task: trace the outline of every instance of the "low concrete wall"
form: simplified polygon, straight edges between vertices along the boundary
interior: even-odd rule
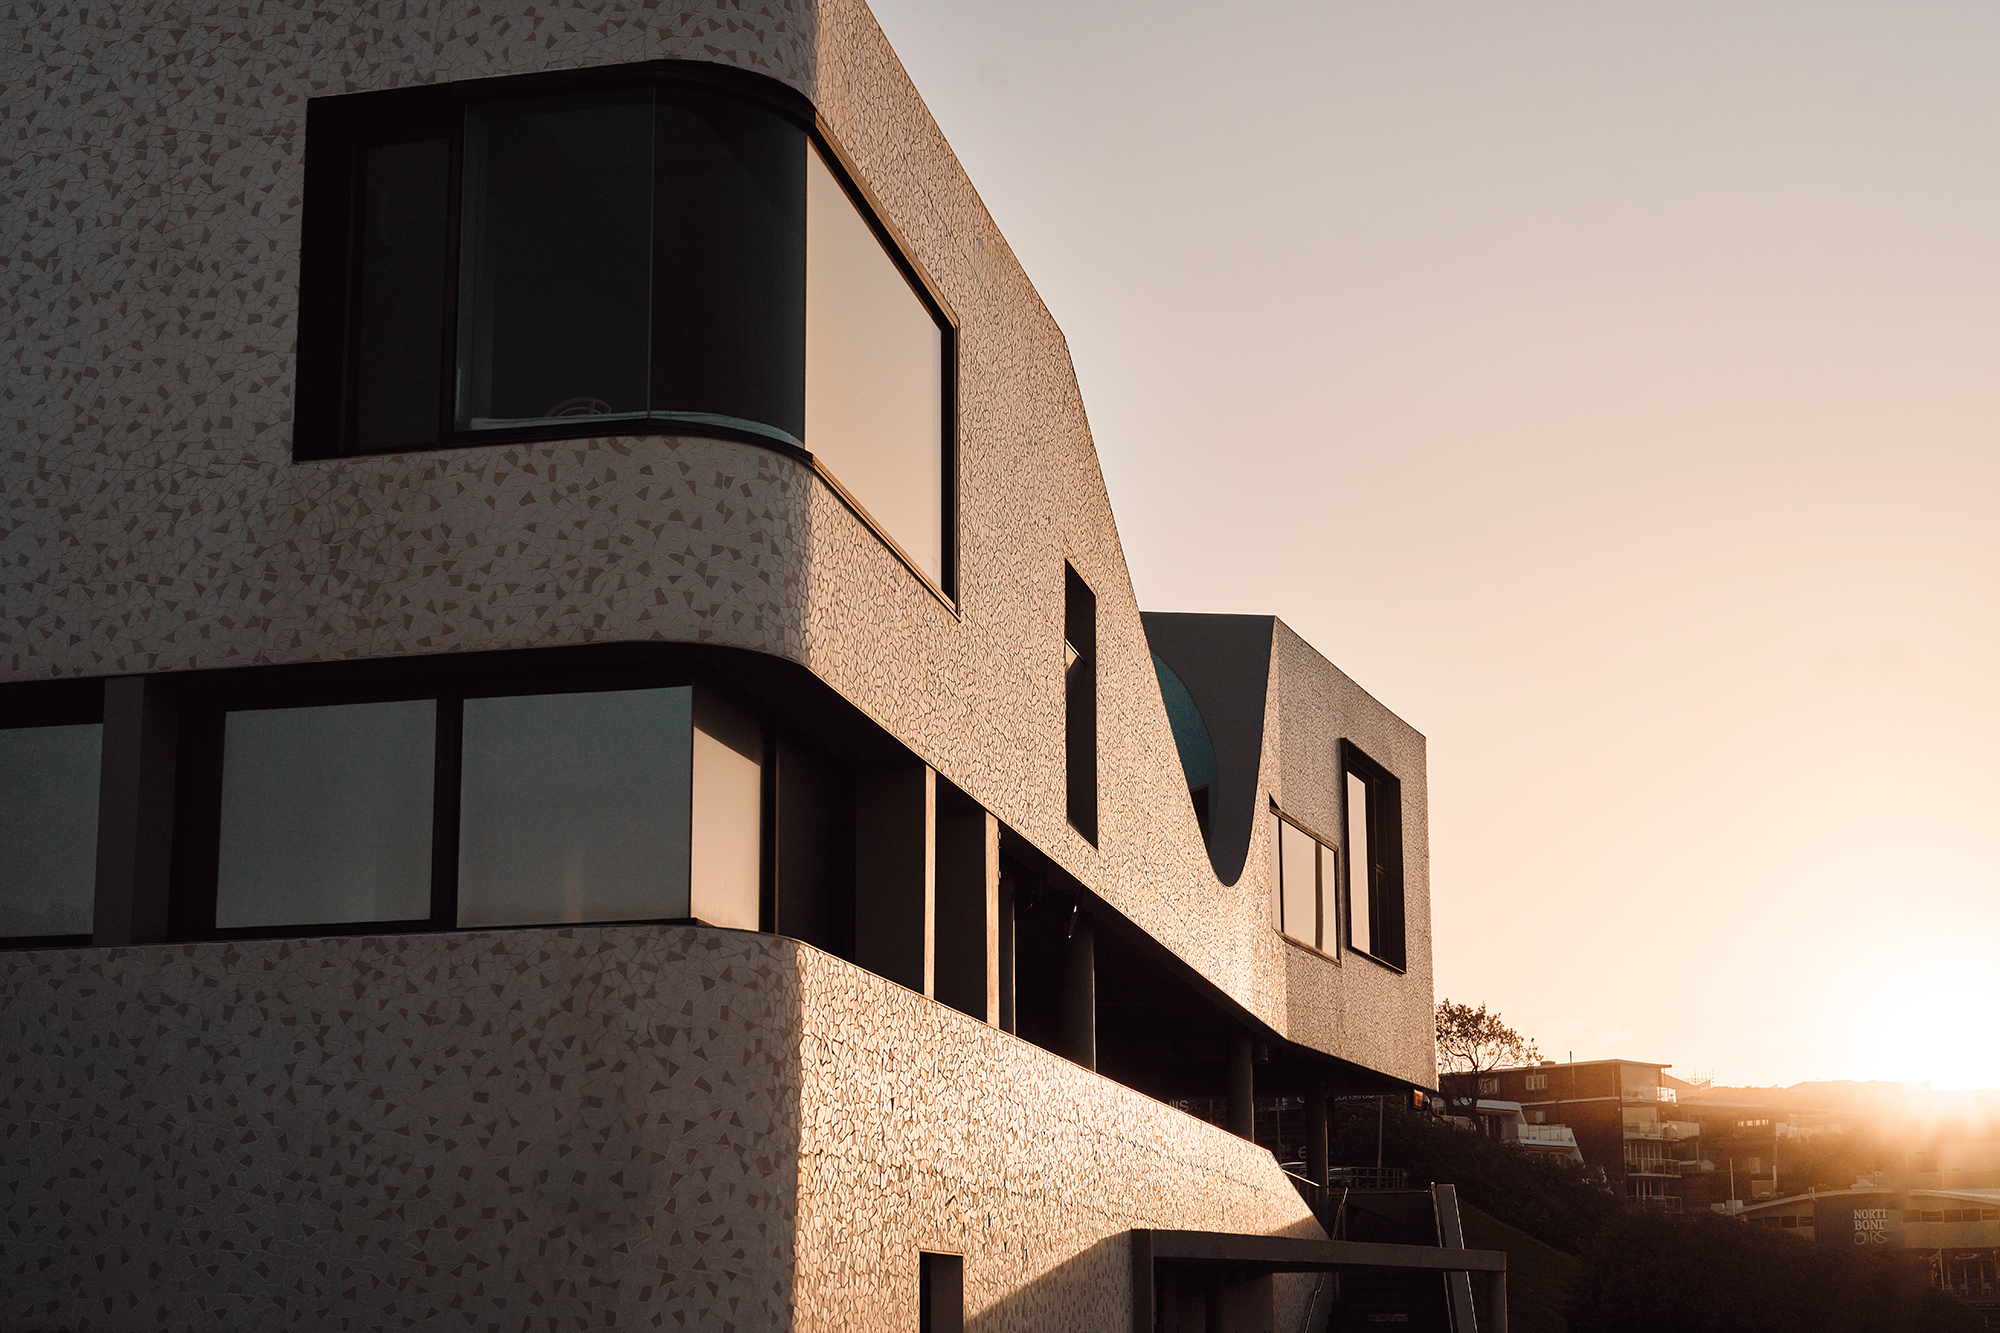
[[[1123,1231],[1133,1226],[1318,1234],[1267,1153],[881,979],[784,938],[692,927],[607,927],[45,951],[0,957],[0,1327],[101,1329],[430,1327],[915,1328],[918,1248],[963,1252],[973,1329],[1115,1328],[1130,1300]],[[1281,1291],[1281,1328],[1303,1291]]]

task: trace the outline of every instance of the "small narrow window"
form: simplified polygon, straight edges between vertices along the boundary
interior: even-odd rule
[[[964,1333],[963,1257],[957,1254],[921,1252],[919,1269],[920,1333]]]
[[[1349,947],[1393,967],[1404,968],[1406,955],[1402,869],[1402,838],[1400,785],[1395,777],[1349,742],[1342,743],[1346,837],[1346,896]]]
[[[1066,785],[1068,822],[1094,846],[1098,837],[1098,787],[1095,596],[1075,570],[1066,564],[1064,628]]]

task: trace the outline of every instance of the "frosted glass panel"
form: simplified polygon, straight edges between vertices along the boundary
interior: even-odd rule
[[[413,920],[430,917],[432,806],[434,775],[435,702],[415,701],[232,712],[225,721],[222,804],[215,925],[222,928]]]
[[[1281,863],[1282,867],[1283,927],[1285,934],[1303,943],[1317,947],[1319,943],[1317,931],[1317,903],[1316,840],[1289,823],[1282,823]]]
[[[762,829],[762,785],[761,738],[752,727],[717,717],[694,731],[691,836],[691,915],[707,924],[755,931],[760,926]]]
[[[1363,779],[1351,774],[1346,777],[1348,802],[1347,819],[1348,826],[1350,939],[1354,949],[1373,953],[1371,894],[1373,879],[1371,868],[1368,833],[1369,826],[1368,787]]]
[[[651,690],[468,699],[465,706],[459,877],[459,925],[480,926],[688,917],[689,912],[689,832],[691,689],[682,687]]]
[[[0,937],[90,933],[93,922],[101,728],[99,724],[0,730]]]
[[[806,446],[925,574],[943,583],[943,336],[939,326],[815,150],[807,153]]]

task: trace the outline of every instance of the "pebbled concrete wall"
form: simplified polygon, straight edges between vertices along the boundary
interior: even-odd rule
[[[861,0],[704,0],[671,9],[631,0],[327,6],[296,0],[249,7],[209,1],[9,9],[11,163],[0,183],[0,316],[9,332],[0,378],[0,682],[659,638],[742,647],[799,661],[1275,1030],[1291,1031],[1294,986],[1340,984],[1296,969],[1269,923],[1267,869],[1257,857],[1228,885],[1210,867],[1187,797],[1066,344]],[[751,446],[697,439],[619,437],[293,464],[290,445],[305,100],[313,96],[666,57],[713,61],[773,75],[810,96],[961,322],[960,605],[947,609],[808,469]],[[1101,834],[1093,848],[1064,819],[1061,621],[1065,560],[1090,582],[1099,600]],[[1315,1022],[1300,1038],[1319,1045],[1336,1030]]]
[[[918,1249],[964,1253],[971,1329],[1115,1328],[1130,1306],[1124,1231],[1134,1226],[1320,1234],[1267,1152],[855,967],[783,938],[693,927],[551,929],[0,954],[0,1328],[113,1330],[401,1327],[883,1330],[915,1327]],[[1295,1311],[1309,1284],[1290,1282],[1282,1308]]]

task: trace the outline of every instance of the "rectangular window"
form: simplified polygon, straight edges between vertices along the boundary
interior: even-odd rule
[[[1528,1091],[1545,1091],[1548,1087],[1548,1075],[1544,1073],[1526,1075],[1525,1084]]]
[[[1499,1077],[1481,1077],[1478,1081],[1478,1090],[1482,1097],[1499,1093],[1500,1083]]]
[[[0,728],[0,938],[86,937],[93,929],[102,727],[98,723]]]
[[[1346,892],[1350,945],[1358,951],[1399,970],[1406,964],[1400,782],[1387,770],[1360,751],[1351,741],[1342,741],[1347,849]]]
[[[1315,948],[1334,949],[1336,938],[1331,889],[1335,881],[1336,851],[1274,810],[1271,815],[1277,928],[1289,938]]]
[[[920,1311],[919,1326],[921,1333],[964,1333],[963,1257],[955,1254],[921,1252],[919,1258],[919,1291]]]
[[[1065,563],[1064,642],[1066,803],[1069,823],[1094,846],[1098,837],[1097,697],[1095,664],[1096,607],[1094,594],[1073,568]]]
[[[466,699],[458,872],[458,925],[482,926],[688,917],[691,690],[684,688]]]
[[[225,719],[215,925],[219,928],[413,921],[430,918],[436,703],[426,700],[229,712]]]
[[[946,427],[943,329],[818,151],[807,154],[806,445],[932,583],[945,586],[943,513],[944,457],[938,446]]]
[[[440,693],[415,699],[260,701],[256,708],[194,700],[183,707],[170,929],[179,937],[392,928],[404,930],[674,920],[753,930],[764,927],[764,735],[761,722],[717,691],[674,685],[555,693]]]

